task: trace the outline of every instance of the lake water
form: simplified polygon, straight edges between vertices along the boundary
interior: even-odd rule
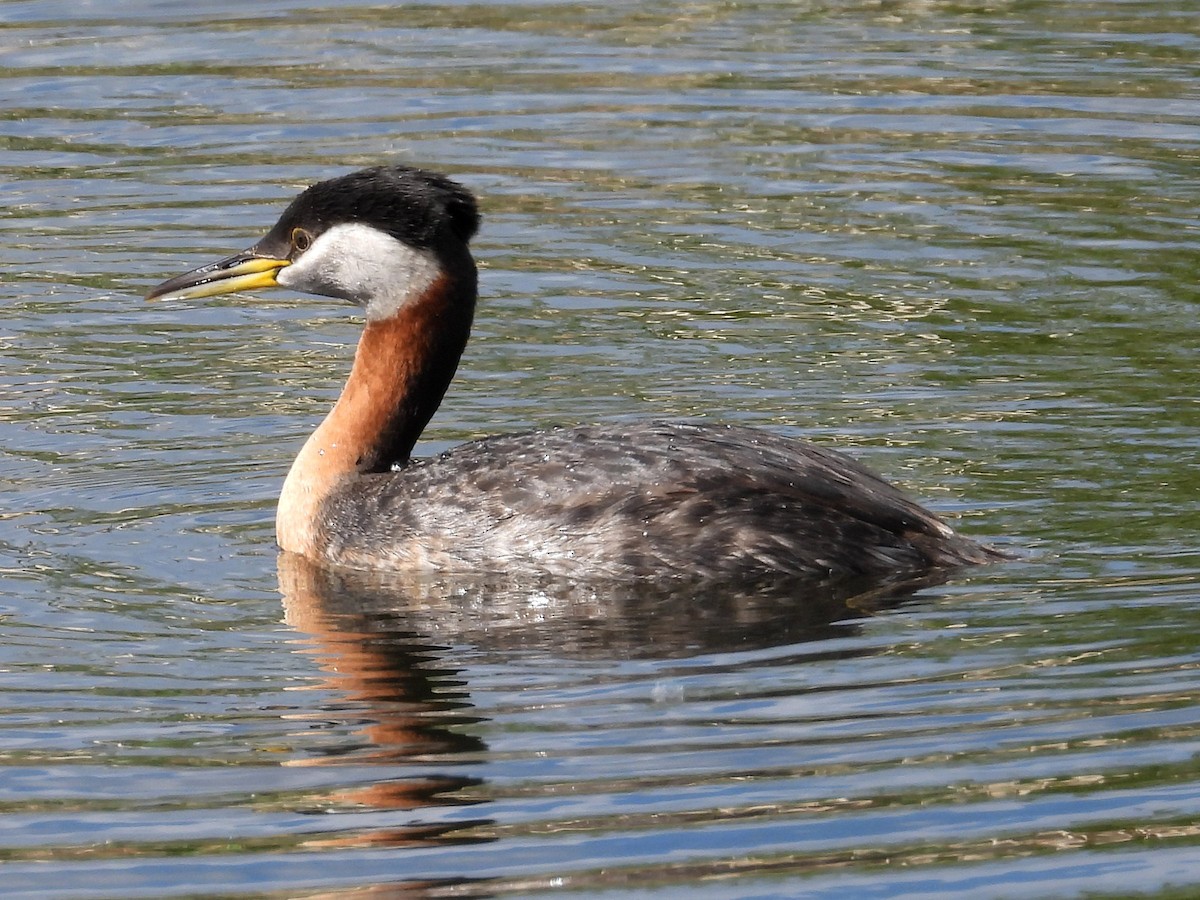
[[[1200,374],[1200,15],[1188,0],[961,4],[940,1],[332,4],[6,1],[0,8],[0,881],[5,897],[332,896],[910,897],[1193,896],[1200,890]],[[849,450],[972,533],[1019,552],[1022,560],[957,577],[898,602],[849,602],[826,594],[651,597],[635,589],[467,590],[400,598],[277,558],[273,504],[291,456],[337,394],[360,326],[347,306],[285,293],[147,305],[140,296],[162,278],[252,244],[304,184],[387,160],[446,170],[482,196],[481,310],[461,371],[421,448],[432,452],[481,434],[562,423],[698,417],[757,425]]]

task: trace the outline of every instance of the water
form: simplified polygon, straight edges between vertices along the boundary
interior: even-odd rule
[[[1192,895],[1200,884],[1200,688],[1197,245],[1200,228],[1200,21],[1187,1],[961,5],[941,2],[306,5],[288,1],[192,7],[148,2],[0,4],[0,199],[0,674],[0,880],[7,896],[471,896],[552,894],[703,897]],[[1024,558],[894,601],[812,595],[652,596],[636,589],[440,590],[400,598],[277,558],[270,518],[289,458],[337,393],[359,327],[337,303],[282,294],[152,306],[138,299],[158,279],[251,244],[301,185],[387,159],[448,170],[483,196],[481,313],[461,373],[422,445],[427,452],[491,432],[588,420],[702,416],[757,425],[847,448],[976,534],[1021,551]]]

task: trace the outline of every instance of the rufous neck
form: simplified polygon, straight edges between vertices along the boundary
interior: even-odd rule
[[[330,417],[341,438],[356,448],[355,471],[360,473],[388,471],[393,465],[407,461],[418,438],[438,408],[453,377],[468,337],[474,310],[474,285],[467,289],[461,284],[443,276],[418,298],[403,305],[397,313],[386,318],[367,321],[357,349],[351,374]]]
[[[419,436],[438,407],[453,376],[468,338],[475,305],[474,267],[465,277],[438,276],[422,293],[399,304],[396,313],[385,318],[368,319],[358,345],[352,371],[335,406],[305,444],[293,464],[283,488],[277,514],[277,534],[282,548],[311,555],[320,503],[341,480],[349,476],[386,471],[408,459]]]

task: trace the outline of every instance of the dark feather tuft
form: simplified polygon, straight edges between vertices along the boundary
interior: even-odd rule
[[[264,242],[286,244],[293,228],[304,228],[315,236],[335,224],[360,223],[372,226],[418,249],[436,249],[447,237],[466,244],[476,232],[480,220],[474,196],[463,186],[441,174],[406,166],[379,166],[365,169],[315,184],[300,194],[288,207]]]

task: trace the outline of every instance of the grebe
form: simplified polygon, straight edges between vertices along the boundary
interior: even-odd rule
[[[150,290],[147,299],[189,299],[275,286],[347,300],[364,309],[365,323],[349,377],[335,406],[304,445],[284,481],[275,524],[279,547],[327,565],[408,572],[488,571],[574,577],[692,577],[706,579],[916,574],[997,559],[1003,555],[957,533],[860,464],[838,453],[747,426],[677,423],[567,427],[472,441],[434,458],[413,460],[410,452],[444,396],[468,339],[477,297],[477,271],[467,245],[480,223],[474,196],[444,175],[403,166],[370,168],[315,184],[295,198],[266,236],[244,252],[171,279]]]

